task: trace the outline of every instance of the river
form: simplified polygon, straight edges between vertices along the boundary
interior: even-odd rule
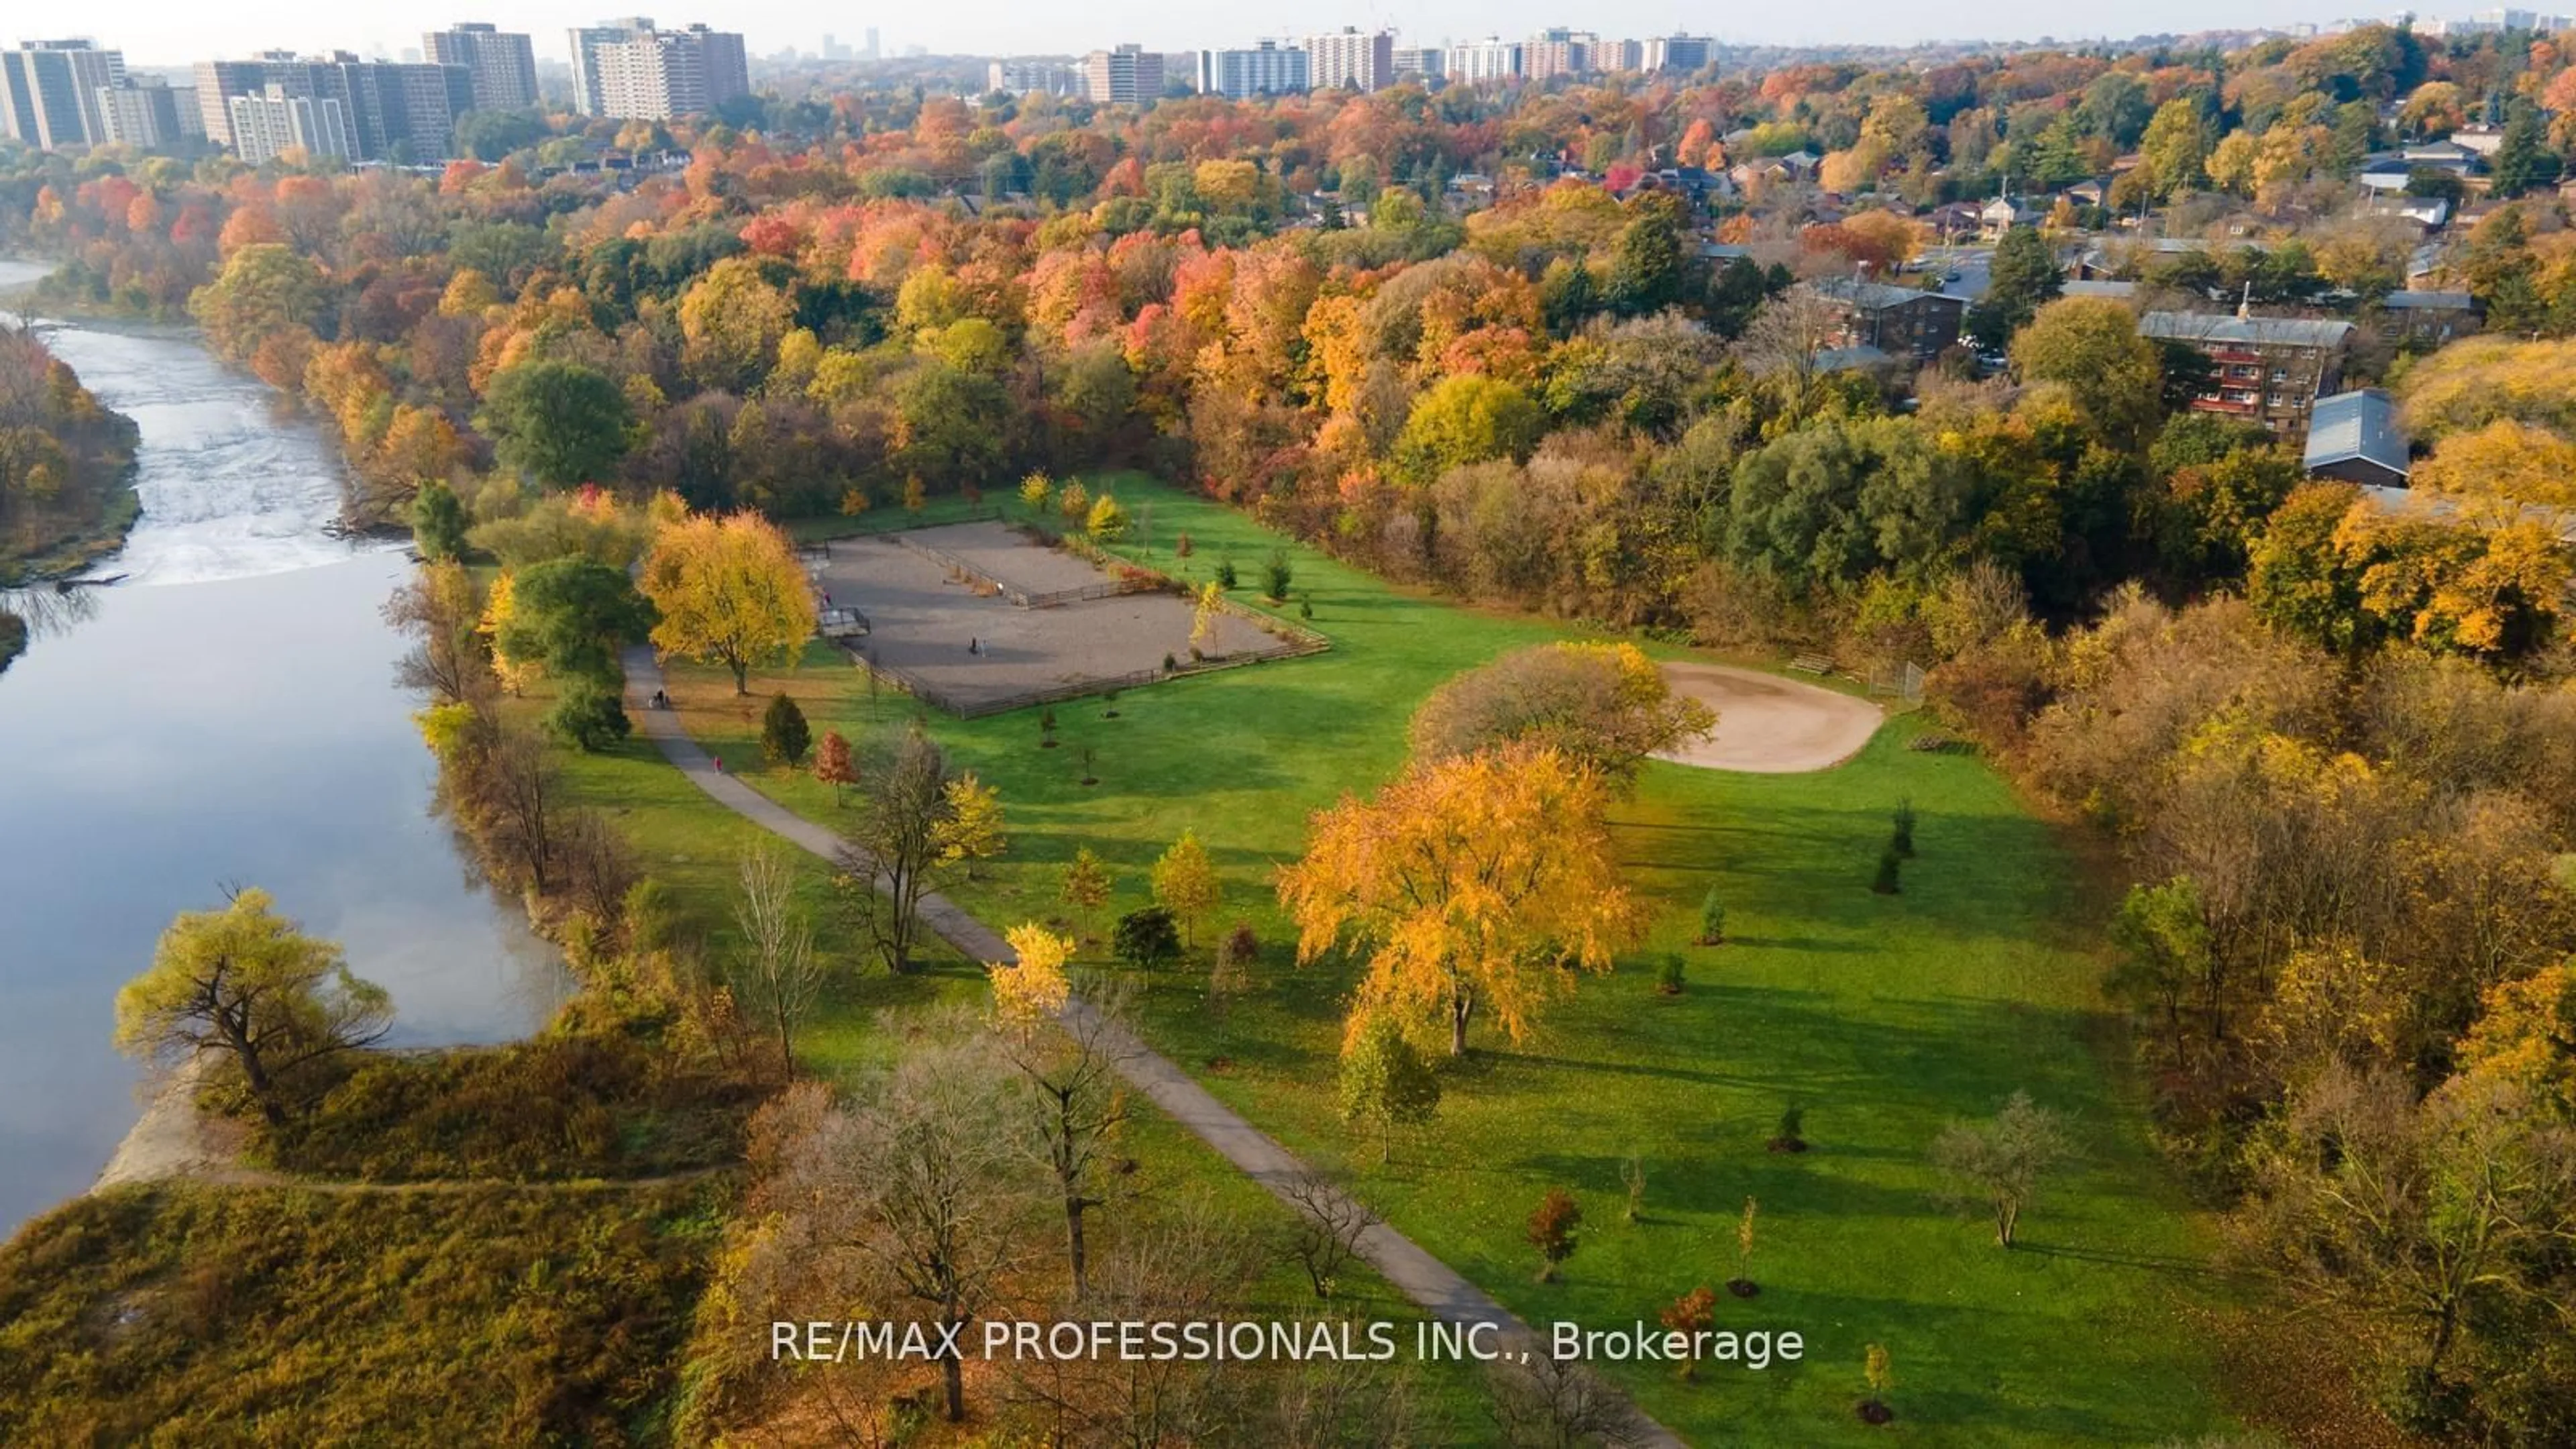
[[[410,567],[399,549],[329,535],[340,504],[339,464],[325,439],[251,377],[224,369],[181,330],[50,326],[47,342],[106,404],[136,419],[141,520],[121,554],[92,571],[124,583],[26,601],[36,626],[29,651],[0,677],[0,1234],[87,1186],[138,1115],[140,1072],[111,1047],[115,991],[148,963],[157,936],[176,911],[220,907],[227,885],[261,885],[310,930],[343,942],[355,972],[388,988],[397,1010],[395,1041],[415,1045],[494,1041],[526,1034],[554,1010],[565,989],[560,965],[517,908],[485,887],[448,826],[431,814],[433,766],[408,717],[417,704],[392,682],[403,642],[378,611]],[[0,260],[0,288],[23,284],[40,269]]]

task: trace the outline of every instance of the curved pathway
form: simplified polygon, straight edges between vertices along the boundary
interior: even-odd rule
[[[1129,1084],[1249,1177],[1283,1199],[1308,1169],[1293,1154],[1216,1099],[1177,1065],[1122,1029],[1099,1026]],[[627,706],[640,731],[654,741],[667,759],[712,798],[761,827],[828,861],[839,862],[849,847],[839,836],[785,808],[732,775],[719,773],[706,751],[684,733],[671,711],[653,708],[648,701],[663,688],[662,670],[649,646],[632,646],[623,653]],[[1384,1223],[1374,1221],[1358,1240],[1358,1252],[1398,1290],[1436,1319],[1450,1323],[1491,1325],[1523,1352],[1536,1353],[1541,1340],[1526,1325],[1454,1270]],[[1007,964],[1017,959],[1000,935],[944,896],[932,891],[920,900],[921,920],[970,960]],[[1682,1439],[1640,1415],[1637,1432],[1624,1438],[1626,1443],[1680,1449]],[[1089,1013],[1078,999],[1067,1006],[1068,1015]]]

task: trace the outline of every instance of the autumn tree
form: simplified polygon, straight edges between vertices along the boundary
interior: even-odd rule
[[[1088,846],[1077,847],[1074,859],[1067,863],[1060,880],[1058,898],[1069,909],[1088,919],[1109,901],[1114,882],[1107,867]]]
[[[1476,373],[1462,373],[1443,379],[1417,399],[1395,444],[1395,467],[1404,478],[1426,483],[1451,467],[1498,458],[1525,460],[1540,438],[1545,420],[1536,403],[1518,385]]]
[[[2126,306],[2107,297],[2065,297],[2041,305],[2011,343],[2011,357],[2023,382],[2062,386],[2094,433],[2116,447],[2131,449],[2141,446],[2162,415],[2161,368],[2156,347],[2138,334],[2136,321]]]
[[[1361,1001],[1409,1015],[1436,1013],[1449,1025],[1452,1054],[1464,1054],[1469,1023],[1479,1008],[1489,1009],[1514,1041],[1524,1034],[1542,1000],[1570,980],[1573,970],[1607,972],[1613,951],[1636,938],[1642,915],[1618,874],[1605,819],[1606,782],[1545,745],[1519,744],[1417,765],[1365,802],[1350,796],[1314,817],[1307,856],[1280,873],[1279,897],[1299,929],[1298,958],[1305,963],[1347,940],[1370,951]]]
[[[1122,1075],[1136,1048],[1124,1021],[1123,1000],[1113,993],[1073,1002],[1063,973],[1074,947],[1070,939],[1031,924],[1009,933],[1017,967],[994,969],[997,1002],[1003,1001],[1006,972],[1037,970],[1030,983],[1013,982],[1007,996],[1022,1019],[1038,1022],[1029,1029],[1013,1029],[1006,1019],[1000,1051],[1016,1070],[1025,1093],[1018,1115],[1020,1141],[1045,1170],[1062,1210],[1073,1296],[1083,1297],[1089,1285],[1088,1215],[1108,1202],[1105,1170],[1130,1113]]]
[[[1696,1381],[1697,1350],[1698,1336],[1714,1328],[1716,1300],[1713,1290],[1704,1284],[1684,1294],[1659,1312],[1659,1321],[1668,1330],[1685,1335],[1694,1348],[1683,1358],[1679,1374],[1686,1381]]]
[[[245,1087],[270,1126],[284,1125],[297,1102],[297,1071],[334,1054],[366,1047],[383,1038],[391,1026],[392,1004],[383,989],[352,974],[339,944],[305,935],[294,921],[277,913],[267,891],[242,890],[220,911],[182,912],[162,935],[149,968],[118,991],[114,1041],[121,1052],[143,1059],[185,1059],[203,1051],[223,1054],[240,1073]]]
[[[818,782],[831,785],[834,789],[836,807],[844,805],[846,789],[859,780],[849,740],[837,730],[827,730],[817,745],[813,774]]]
[[[662,525],[644,562],[641,586],[661,614],[651,638],[658,650],[724,664],[733,674],[737,696],[748,694],[747,675],[753,665],[788,660],[816,631],[817,613],[811,589],[784,533],[755,513],[688,515]]]
[[[1154,902],[1168,911],[1179,925],[1184,946],[1190,944],[1196,925],[1218,906],[1222,888],[1212,861],[1192,831],[1187,831],[1155,862],[1150,871],[1150,886]]]
[[[967,878],[973,879],[974,861],[999,855],[1006,846],[1005,821],[997,788],[983,782],[975,772],[968,771],[947,782],[945,789],[947,808],[935,831],[939,860],[944,864],[962,864]]]
[[[1561,1188],[1550,1188],[1526,1223],[1525,1238],[1539,1253],[1542,1263],[1539,1281],[1554,1282],[1559,1266],[1576,1251],[1583,1213],[1571,1194]]]

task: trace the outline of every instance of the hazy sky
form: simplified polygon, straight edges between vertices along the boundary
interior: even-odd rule
[[[647,6],[645,11],[666,26],[698,21],[742,31],[755,55],[794,46],[811,53],[826,30],[855,45],[873,23],[890,53],[915,43],[937,52],[998,53],[1078,52],[1125,39],[1168,50],[1227,45],[1345,25],[1396,28],[1402,43],[1431,44],[1497,34],[1511,39],[1550,25],[1575,25],[1618,39],[1684,30],[1736,41],[1799,42],[1868,40],[1895,43],[1967,36],[2011,40],[2129,35],[2323,20],[2335,13],[2298,0],[2116,0],[2073,8],[2053,0],[1995,0],[1973,5],[1924,3],[1920,0],[1847,0],[1846,4],[1715,7],[1656,0],[1286,0],[1218,7],[1184,0],[1095,0],[1091,3],[972,0],[875,10],[783,0],[696,0],[695,4]],[[462,19],[485,20],[533,35],[540,59],[565,57],[567,27],[602,19],[619,0],[527,0],[466,8],[408,3],[351,5],[345,0],[260,0],[228,6],[196,0],[96,0],[86,5],[30,0],[0,25],[0,43],[59,34],[88,34],[142,65],[165,66],[283,46],[303,51],[338,48],[395,55],[419,44],[419,32]]]

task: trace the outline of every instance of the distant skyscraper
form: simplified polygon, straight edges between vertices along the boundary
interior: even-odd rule
[[[1160,96],[1164,88],[1164,57],[1159,53],[1144,52],[1139,45],[1129,43],[1107,51],[1094,51],[1085,60],[1085,95],[1096,104],[1143,105]]]
[[[105,125],[98,98],[100,89],[121,88],[126,80],[122,52],[100,49],[86,39],[23,42],[15,51],[0,52],[0,124],[9,135],[41,150],[97,144],[104,140]]]
[[[742,35],[693,24],[682,30],[657,30],[649,20],[638,19],[623,29],[605,27],[574,32],[577,87],[585,114],[627,119],[665,120],[711,111],[724,102],[750,91]]]
[[[525,109],[537,105],[538,90],[532,40],[527,34],[499,32],[493,24],[471,22],[454,24],[448,31],[424,34],[424,53],[431,63],[465,66],[471,79],[473,110]]]
[[[1261,39],[1253,49],[1203,50],[1197,53],[1197,90],[1238,100],[1254,96],[1301,94],[1309,89],[1309,53],[1302,47]]]
[[[1394,83],[1393,36],[1386,31],[1364,34],[1347,26],[1341,32],[1309,36],[1304,42],[1309,60],[1309,78],[1312,88],[1322,90],[1347,87],[1370,92]]]
[[[248,113],[265,128],[260,143],[270,156],[285,145],[275,139],[299,125],[349,159],[429,163],[454,155],[454,119],[474,107],[472,78],[467,66],[364,61],[349,51],[302,59],[287,51],[269,51],[251,61],[201,61],[195,68],[197,102],[209,139],[251,157],[236,129],[241,116]],[[337,110],[329,114],[317,104],[309,114],[263,106],[245,110],[231,103],[242,98],[331,101]]]
[[[184,114],[171,87],[158,79],[127,87],[100,87],[97,99],[103,130],[98,143],[125,145],[147,150],[175,145],[188,133],[187,120],[193,120],[193,94]]]
[[[1596,35],[1560,28],[1541,31],[1521,46],[1521,74],[1531,80],[1544,80],[1554,76],[1582,74],[1598,68],[1592,52],[1599,43]]]
[[[878,28],[873,26],[865,28],[864,60],[875,61],[881,59],[882,55]]]
[[[1644,52],[1640,68],[1649,71],[1671,71],[1694,72],[1709,64],[1712,42],[1707,38],[1676,34],[1668,37],[1652,37],[1643,42]]]
[[[356,147],[343,104],[335,97],[290,96],[283,85],[272,85],[261,96],[239,95],[227,98],[234,145],[243,162],[259,165],[293,148],[314,156],[328,155],[356,158]]]

